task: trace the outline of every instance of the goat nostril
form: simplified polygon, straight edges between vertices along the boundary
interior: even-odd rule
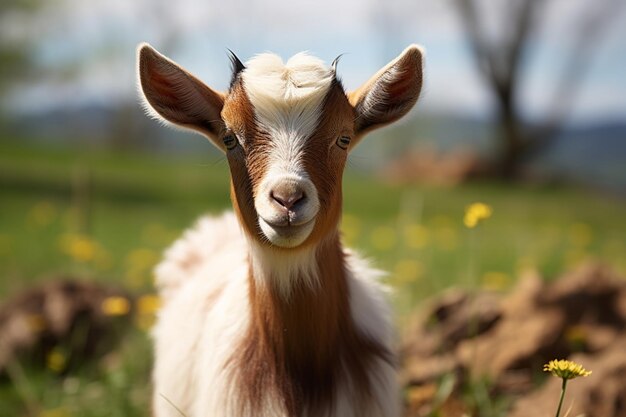
[[[272,191],[269,196],[281,206],[288,210],[290,210],[296,203],[300,201],[304,198],[304,193],[300,190],[291,193],[287,193],[283,194],[278,191]]]

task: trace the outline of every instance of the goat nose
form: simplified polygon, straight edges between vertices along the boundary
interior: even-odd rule
[[[272,190],[270,194],[271,198],[287,210],[289,210],[297,203],[305,198],[303,191],[300,188],[291,186],[283,187],[279,186]]]

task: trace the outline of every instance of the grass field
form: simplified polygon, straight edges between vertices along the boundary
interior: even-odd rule
[[[348,168],[344,181],[344,217],[342,227],[346,243],[373,259],[376,265],[391,272],[387,280],[395,290],[394,300],[400,324],[426,298],[452,286],[479,287],[506,292],[524,269],[535,268],[549,278],[585,260],[594,259],[606,262],[622,273],[626,273],[626,203],[614,198],[570,188],[547,186],[514,186],[496,183],[475,184],[452,188],[387,185]],[[164,249],[202,213],[216,213],[229,208],[228,168],[226,162],[213,154],[185,156],[123,154],[50,148],[33,149],[2,143],[0,147],[0,300],[38,281],[62,274],[115,283],[138,293],[151,292],[151,269]],[[117,351],[77,375],[61,377],[52,370],[41,371],[18,367],[8,381],[0,381],[0,417],[27,416],[63,417],[70,416],[148,416],[150,348],[145,332],[136,328]],[[493,215],[476,229],[467,230],[462,222],[465,206],[479,200],[493,207]]]

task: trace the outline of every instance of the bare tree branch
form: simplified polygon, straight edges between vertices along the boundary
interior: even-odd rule
[[[476,3],[471,0],[454,0],[461,14],[462,18],[462,22],[469,37],[470,46],[479,65],[486,81],[495,85],[499,84],[499,76],[495,70],[492,52],[481,30],[481,26]]]
[[[624,2],[620,0],[613,0],[609,5],[601,4],[588,12],[581,25],[576,27],[576,37],[573,43],[575,45],[570,51],[563,65],[563,71],[551,100],[547,107],[549,113],[541,125],[530,133],[526,140],[526,145],[531,156],[539,152],[545,148],[562,128],[565,123],[570,116],[576,102],[576,98],[583,84],[583,80],[593,62],[592,57],[595,51],[595,47],[606,30],[620,14],[621,10],[624,6]]]
[[[480,0],[455,0],[455,4],[461,16],[469,41],[470,47],[481,70],[483,77],[493,91],[499,107],[500,129],[500,153],[499,162],[501,176],[514,177],[521,161],[545,148],[553,139],[562,127],[570,113],[582,80],[590,65],[594,47],[612,17],[619,14],[619,8],[623,6],[623,0],[610,0],[597,6],[590,14],[587,10],[572,36],[575,45],[565,61],[564,68],[546,112],[548,116],[543,120],[538,128],[532,129],[524,128],[522,117],[516,103],[521,87],[521,78],[522,60],[526,46],[539,21],[540,12],[546,8],[547,0],[510,0],[505,3],[507,10],[504,15],[506,30],[489,39],[484,30],[485,20],[479,9]]]

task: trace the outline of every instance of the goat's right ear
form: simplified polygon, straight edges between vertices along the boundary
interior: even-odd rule
[[[143,43],[138,46],[138,76],[141,89],[147,111],[157,119],[171,123],[177,126],[193,130],[207,136],[220,150],[225,151],[225,146],[218,138],[218,134],[223,130],[223,123],[220,115],[224,102],[224,95],[213,90],[181,67],[158,52],[148,44]]]
[[[360,88],[352,92],[348,96],[350,102],[355,109],[356,115],[355,131],[356,137],[352,142],[351,149],[358,140],[367,132],[395,121],[404,116],[415,104],[420,94],[423,76],[422,71],[423,52],[422,48],[416,45],[410,45],[399,56],[384,67]]]

